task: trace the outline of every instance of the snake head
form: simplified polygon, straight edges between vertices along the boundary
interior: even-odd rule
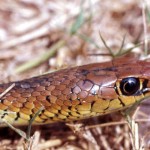
[[[122,110],[135,104],[149,97],[150,95],[150,62],[136,60],[132,61],[126,61],[119,59],[121,60],[114,60],[110,62],[104,64],[100,64],[100,67],[94,68],[91,69],[90,73],[86,76],[88,80],[92,81],[94,84],[93,89],[92,87],[91,94],[93,90],[97,95],[95,100],[93,100],[92,109],[92,111],[100,114],[104,114],[113,112],[118,110]]]

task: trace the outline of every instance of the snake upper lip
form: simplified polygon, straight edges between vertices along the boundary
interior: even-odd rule
[[[144,93],[146,92],[149,92],[150,90],[150,88],[145,88],[140,91]]]

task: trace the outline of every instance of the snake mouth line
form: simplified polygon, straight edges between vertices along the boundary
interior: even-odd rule
[[[145,88],[140,91],[143,93],[145,93],[150,92],[150,88]]]

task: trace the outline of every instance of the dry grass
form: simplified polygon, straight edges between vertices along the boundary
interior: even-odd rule
[[[133,47],[145,40],[145,47],[143,46],[134,49],[133,51],[139,55],[143,55],[148,52],[149,48],[148,40],[149,34],[149,15],[148,17],[150,7],[147,0],[147,3],[136,0],[132,0],[128,1],[124,0],[114,0],[113,2],[109,0],[102,1],[94,0],[80,1],[82,0],[70,1],[65,0],[61,1],[57,0],[53,1],[47,0],[35,1],[31,0],[11,1],[8,0],[4,1],[0,1],[0,49],[1,53],[0,58],[0,77],[1,82],[13,81],[39,75],[48,71],[52,71],[63,67],[81,65],[94,62],[106,61],[112,59],[108,50],[100,38],[99,32],[112,50],[115,54],[119,51],[124,35],[125,39],[123,49]],[[69,127],[62,123],[40,126],[35,126],[32,130],[32,136],[28,142],[26,141],[9,128],[5,127],[0,129],[0,150],[18,150],[29,149],[33,150],[37,149],[42,150],[96,150],[102,149],[107,150],[122,150],[137,149],[136,146],[141,150],[145,150],[150,149],[149,140],[150,142],[150,136],[148,129],[150,128],[148,115],[149,111],[149,102],[147,101],[141,105],[140,110],[137,111],[135,115],[135,120],[128,120],[132,122],[132,127],[129,123],[126,124],[123,117],[118,113],[82,121],[73,126],[74,125],[69,125]],[[26,127],[18,127],[22,130],[26,131]],[[139,121],[142,117],[143,121]],[[148,50],[146,52],[142,49]]]

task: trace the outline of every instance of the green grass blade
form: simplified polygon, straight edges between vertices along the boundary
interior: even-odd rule
[[[115,55],[107,44],[103,38],[100,32],[99,33],[100,37],[104,45],[108,50],[112,57],[115,57]]]
[[[94,40],[89,37],[87,37],[87,36],[82,34],[78,34],[79,37],[85,41],[92,44],[98,49],[100,49],[100,48],[94,41]]]
[[[81,9],[80,13],[75,21],[72,26],[70,30],[70,34],[73,35],[80,29],[78,28],[82,28],[81,27],[84,23],[83,9],[81,7]]]
[[[16,73],[20,73],[28,70],[34,68],[32,67],[36,67],[43,63],[56,54],[57,50],[60,50],[58,49],[65,45],[65,41],[61,40],[59,41],[52,46],[49,50],[44,53],[39,57],[30,61],[27,62],[16,68],[14,72]]]

